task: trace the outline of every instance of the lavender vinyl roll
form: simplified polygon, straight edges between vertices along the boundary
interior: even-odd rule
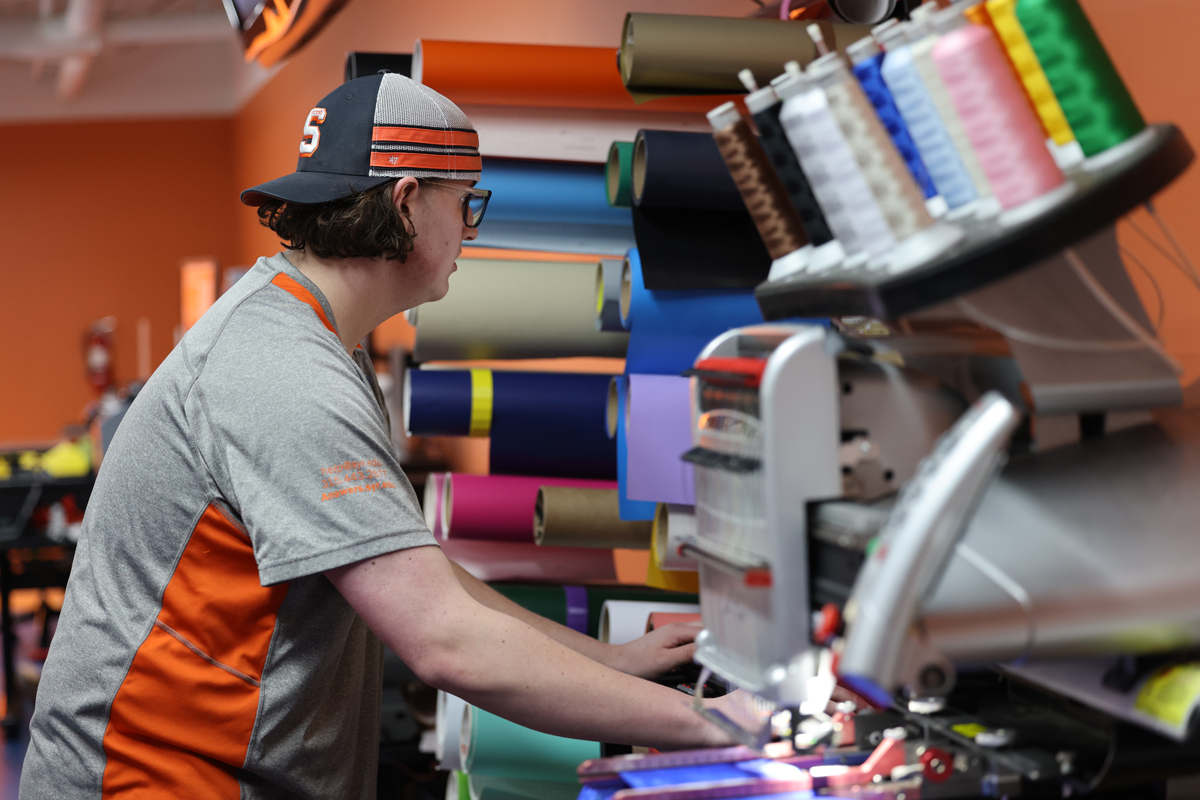
[[[631,374],[627,391],[627,492],[630,499],[689,505],[695,504],[694,474],[692,465],[679,457],[693,447],[692,432],[690,380],[684,376]]]
[[[628,486],[626,420],[625,406],[628,381],[627,376],[616,376],[611,379],[607,417],[608,433],[616,440],[617,449],[619,518],[625,521],[654,520],[656,504],[648,501],[638,501],[629,499],[627,492]]]

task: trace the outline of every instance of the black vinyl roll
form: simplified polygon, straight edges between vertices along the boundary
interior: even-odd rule
[[[744,203],[711,134],[652,130],[640,130],[637,135],[633,150],[633,206],[663,208],[714,209],[745,213]]]
[[[771,266],[771,259],[753,222],[748,213],[704,209],[652,208],[634,206],[632,210],[635,236],[638,245],[645,288],[649,290],[666,290],[712,288],[752,288],[765,281]]]

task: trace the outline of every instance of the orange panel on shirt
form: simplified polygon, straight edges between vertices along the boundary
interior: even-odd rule
[[[332,332],[337,333],[321,305],[311,293],[303,285],[284,273],[280,272],[272,279],[272,283],[288,292],[305,304],[310,305],[326,328]]]
[[[258,708],[260,681],[280,604],[286,595],[287,585],[261,587],[251,542],[244,532],[211,504],[198,522],[165,591],[158,621],[175,632],[156,625],[138,650],[112,705],[104,742],[107,761],[103,779],[103,797],[135,792],[139,798],[195,798],[211,800],[239,798],[240,788],[232,770],[244,764]],[[213,660],[242,673],[239,677]]]

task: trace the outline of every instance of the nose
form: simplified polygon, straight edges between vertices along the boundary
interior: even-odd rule
[[[464,241],[473,241],[479,236],[479,232],[478,228],[472,228],[464,225],[462,239]]]

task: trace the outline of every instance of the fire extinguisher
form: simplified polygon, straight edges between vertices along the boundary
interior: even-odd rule
[[[83,340],[83,351],[86,379],[99,397],[114,384],[113,361],[115,345],[114,334],[117,318],[109,316],[93,322],[86,331]]]

